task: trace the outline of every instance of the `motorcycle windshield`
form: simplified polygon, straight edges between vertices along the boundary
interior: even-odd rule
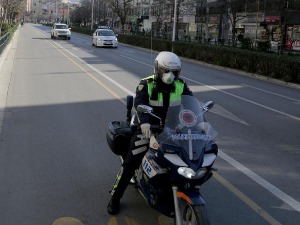
[[[217,133],[211,126],[208,122],[204,114],[205,110],[203,109],[204,103],[200,102],[193,96],[183,95],[181,98],[181,104],[176,106],[170,106],[166,118],[163,132],[159,134],[156,138],[160,145],[179,147],[181,151],[185,151],[190,161],[202,159],[204,154],[205,149],[212,144],[215,137],[216,137]]]

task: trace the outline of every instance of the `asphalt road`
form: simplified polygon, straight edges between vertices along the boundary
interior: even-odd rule
[[[13,41],[1,56],[0,67],[0,225],[39,225],[43,224],[56,225],[154,225],[170,225],[173,221],[157,213],[144,202],[133,186],[128,188],[121,203],[121,214],[111,217],[106,211],[106,206],[110,196],[109,191],[120,166],[118,158],[111,153],[106,143],[106,133],[107,125],[110,121],[124,119],[126,111],[124,103],[128,94],[134,95],[134,91],[140,79],[151,74],[157,52],[140,49],[121,44],[118,49],[96,48],[91,45],[91,37],[73,32],[71,40],[50,40],[50,28],[35,24],[26,24],[17,31]],[[214,100],[215,104],[213,111],[208,114],[208,118],[219,134],[220,153],[215,165],[218,170],[212,179],[205,184],[202,189],[208,212],[213,225],[231,225],[236,224],[259,225],[299,225],[300,218],[300,89],[248,76],[237,75],[236,72],[183,59],[183,67],[181,77],[185,79],[196,97],[202,101]]]

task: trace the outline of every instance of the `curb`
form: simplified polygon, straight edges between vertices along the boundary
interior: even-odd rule
[[[8,44],[0,56],[0,136],[1,134],[1,130],[3,122],[5,112],[7,103],[7,97],[9,89],[12,73],[13,69],[14,61],[17,45],[17,41],[19,34],[19,30],[17,29],[14,34],[12,40]]]

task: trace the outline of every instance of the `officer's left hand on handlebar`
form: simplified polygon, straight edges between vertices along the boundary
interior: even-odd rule
[[[141,129],[141,130],[143,134],[146,138],[150,139],[151,135],[150,124],[149,123],[145,123],[140,125]]]

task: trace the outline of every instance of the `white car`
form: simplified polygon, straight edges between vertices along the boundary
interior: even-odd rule
[[[58,23],[54,23],[51,29],[51,38],[55,39],[58,38],[71,39],[71,29],[70,27],[69,29],[67,24]]]
[[[118,43],[117,36],[113,31],[107,28],[108,29],[99,28],[101,29],[97,29],[93,34],[92,41],[92,45],[96,46],[97,47],[112,47],[116,48],[118,47]]]

